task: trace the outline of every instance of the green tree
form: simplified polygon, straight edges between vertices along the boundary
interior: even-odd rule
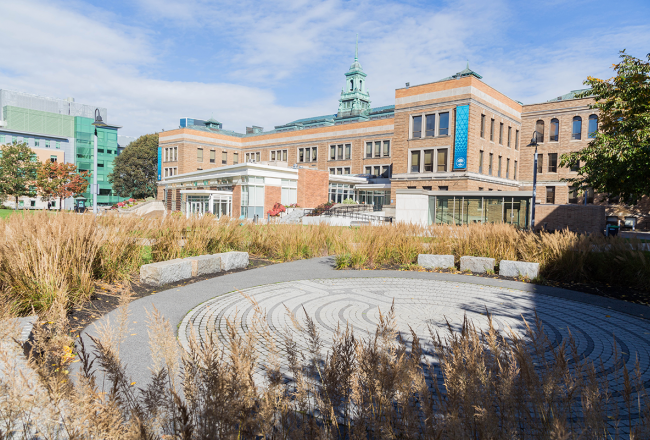
[[[625,203],[636,204],[642,195],[650,195],[650,53],[646,61],[627,55],[624,50],[620,54],[621,62],[612,66],[617,75],[607,80],[590,77],[583,83],[592,87],[582,96],[592,95],[596,102],[591,107],[599,110],[599,128],[590,144],[580,151],[563,155],[559,164],[564,167],[580,166],[577,178],[565,179],[582,191],[591,186],[596,192],[607,193],[612,197],[620,197]]]
[[[34,153],[28,145],[24,143],[15,143],[1,146],[2,152],[0,159],[0,198],[4,200],[9,197],[14,197],[15,201],[15,210],[18,206],[18,199],[21,197],[36,197],[37,193],[35,183],[39,164]]]
[[[157,170],[158,138],[157,134],[142,135],[136,140],[130,143],[119,156],[115,159],[113,171],[108,177],[109,182],[112,184],[113,190],[119,197],[131,197],[138,198],[155,197],[157,190]]]

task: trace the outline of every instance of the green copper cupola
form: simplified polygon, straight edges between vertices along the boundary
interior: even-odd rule
[[[355,59],[348,72],[345,73],[346,81],[344,87],[342,88],[337,117],[338,118],[358,117],[360,119],[366,119],[370,109],[370,98],[366,83],[366,74],[363,70],[358,60],[358,34],[355,52]]]

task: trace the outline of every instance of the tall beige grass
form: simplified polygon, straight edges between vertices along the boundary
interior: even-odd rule
[[[503,224],[459,226],[434,225],[425,227],[402,224],[354,228],[273,224],[256,225],[226,218],[216,221],[211,215],[198,219],[174,215],[158,220],[111,216],[94,217],[67,213],[52,215],[43,213],[30,216],[13,216],[0,224],[0,289],[3,304],[9,302],[20,313],[48,309],[57,301],[68,307],[86,301],[92,293],[97,280],[111,282],[128,279],[146,262],[235,250],[248,252],[252,255],[277,261],[285,261],[337,254],[337,267],[344,268],[412,267],[420,253],[451,254],[458,260],[464,255],[491,257],[497,260],[520,260],[540,263],[543,278],[561,281],[595,281],[650,290],[650,253],[638,250],[639,242],[617,238],[579,235],[566,231],[553,234],[535,234]]]
[[[224,342],[210,338],[201,342],[191,338],[189,351],[180,351],[169,323],[155,310],[148,316],[153,364],[148,385],[135,384],[129,379],[116,342],[124,338],[124,327],[105,328],[90,348],[81,344],[73,351],[63,325],[38,326],[35,350],[29,360],[32,369],[19,369],[17,350],[4,350],[0,356],[0,438],[105,439],[562,439],[650,438],[650,407],[639,363],[633,372],[619,361],[605,367],[602,362],[592,363],[581,357],[572,337],[557,346],[549,341],[539,320],[528,327],[524,334],[498,332],[488,314],[484,331],[466,320],[457,332],[450,325],[445,335],[432,332],[429,340],[420,340],[414,333],[406,341],[397,333],[393,309],[383,314],[373,335],[358,340],[350,327],[338,327],[329,350],[325,350],[317,328],[309,316],[302,321],[290,316],[295,328],[286,330],[284,340],[277,344],[265,323],[263,311],[256,305],[254,323],[243,336],[237,331],[241,322],[229,321]],[[0,327],[0,343],[6,348],[11,332]],[[603,378],[613,376],[621,387],[615,392]],[[73,382],[69,373],[72,361],[81,366]],[[256,348],[263,341],[270,355],[262,357]],[[291,335],[300,334],[300,343]]]

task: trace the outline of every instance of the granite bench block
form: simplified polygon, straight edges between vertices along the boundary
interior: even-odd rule
[[[494,271],[495,262],[495,258],[480,257],[462,256],[460,260],[460,270],[463,271],[470,270],[468,271],[479,273],[484,273],[488,271]]]
[[[418,265],[425,268],[435,269],[436,268],[446,269],[455,267],[453,255],[444,255],[422,254],[418,254]]]
[[[192,277],[207,275],[217,273],[221,271],[221,257],[218,253],[214,255],[205,255],[185,258],[190,261],[192,265]]]
[[[524,262],[518,261],[501,260],[499,267],[499,275],[504,276],[512,277],[516,277],[520,276],[527,277],[531,279],[538,277],[539,273],[539,263]]]
[[[235,269],[246,268],[249,263],[249,256],[247,252],[240,252],[232,251],[234,252],[229,252],[217,254],[213,255],[221,257],[221,270],[226,271]]]
[[[143,284],[155,286],[160,286],[191,278],[192,276],[192,262],[186,259],[175,259],[167,261],[143,265],[140,269],[140,279]]]

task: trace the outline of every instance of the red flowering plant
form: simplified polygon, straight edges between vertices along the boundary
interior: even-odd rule
[[[280,203],[275,203],[274,207],[270,210],[267,213],[271,216],[279,216],[280,214],[281,213],[286,211],[286,208]]]

